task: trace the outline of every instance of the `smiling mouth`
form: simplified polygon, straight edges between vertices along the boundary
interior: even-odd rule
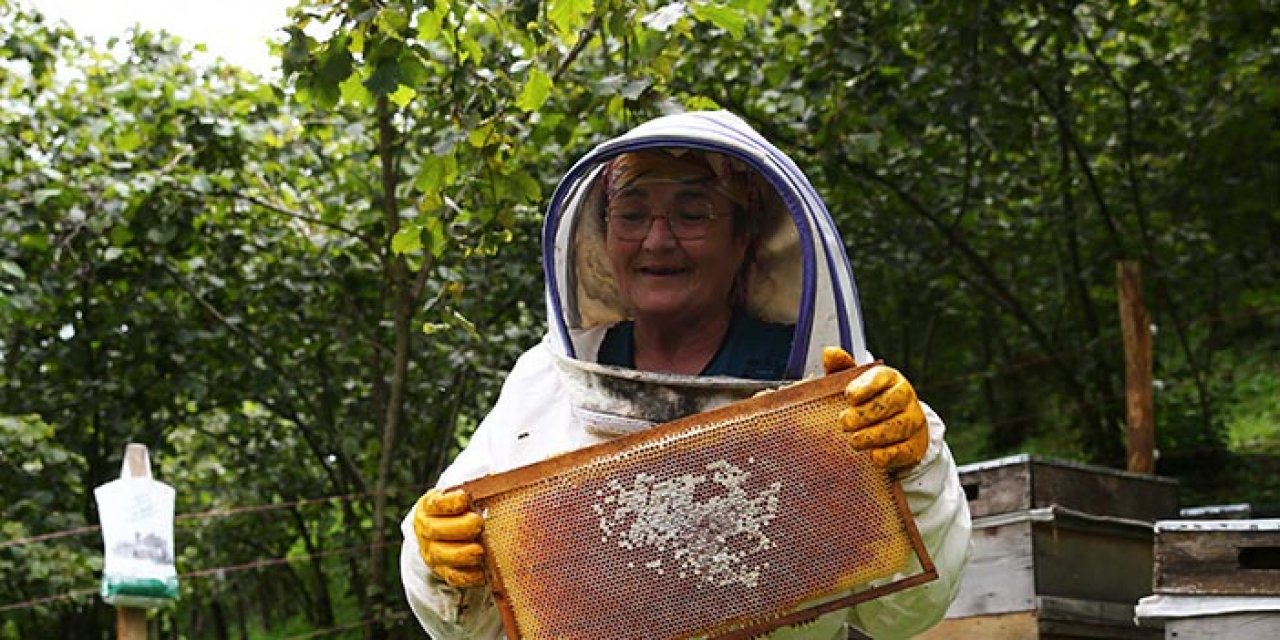
[[[637,272],[644,276],[661,277],[667,277],[681,275],[687,273],[688,269],[677,267],[648,266],[638,268]]]

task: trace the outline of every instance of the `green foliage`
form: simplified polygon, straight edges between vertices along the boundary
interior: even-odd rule
[[[1212,382],[1214,343],[1237,328],[1242,304],[1275,287],[1276,271],[1264,248],[1276,232],[1274,137],[1242,138],[1274,97],[1262,84],[1230,80],[1276,69],[1272,30],[1257,25],[1275,18],[1274,8],[1241,2],[1221,11],[1170,3],[1083,3],[1071,7],[996,7],[965,2],[934,6],[865,3],[802,18],[803,10],[778,7],[754,38],[770,45],[727,49],[692,45],[675,69],[677,87],[740,112],[809,169],[844,231],[859,279],[873,350],[909,371],[955,431],[977,422],[985,433],[977,452],[1009,452],[1028,448],[1122,466],[1122,352],[1115,312],[1115,260],[1136,258],[1145,267],[1147,304],[1157,325],[1157,376],[1166,382],[1161,426],[1164,445],[1177,448],[1223,450],[1222,387]],[[1230,38],[1233,55],[1211,44]]]
[[[57,441],[55,428],[34,415],[13,416],[0,414],[0,485],[20,491],[7,490],[0,504],[0,541],[16,541],[46,532],[82,527],[86,524],[83,509],[67,510],[62,497],[82,494],[79,484],[84,472],[85,459]],[[22,544],[0,548],[0,574],[6,578],[0,588],[0,602],[5,603],[25,600],[44,591],[69,592],[93,583],[102,567],[101,558],[90,545],[60,545]],[[65,614],[69,608],[65,603],[54,603],[41,608],[35,615],[25,610],[12,628],[0,628],[0,638],[17,638],[22,625],[41,613],[48,615]]]
[[[196,68],[181,44],[163,35],[135,33],[111,54],[0,0],[0,464],[4,541],[97,523],[90,488],[116,477],[124,442],[149,444],[157,477],[178,487],[178,513],[217,513],[177,524],[183,610],[159,615],[163,629],[185,637],[226,637],[229,624],[263,637],[333,627],[376,616],[385,634],[418,637],[395,594],[395,521],[476,427],[517,354],[541,337],[540,211],[561,173],[593,144],[661,112],[724,107],[741,114],[805,168],[838,220],[857,274],[873,352],[905,370],[950,426],[949,440],[963,462],[1021,451],[1122,465],[1122,363],[1115,290],[1115,260],[1140,260],[1154,324],[1161,472],[1179,475],[1195,501],[1274,500],[1274,487],[1231,493],[1247,476],[1204,473],[1211,467],[1275,475],[1265,457],[1275,446],[1274,320],[1280,295],[1277,141],[1276,11],[1265,3],[1084,3],[1068,6],[695,0],[677,3],[631,0],[303,2],[292,10],[279,53],[287,83],[274,87],[227,67]],[[99,541],[91,535],[0,548],[0,605],[95,586]],[[102,636],[111,610],[83,596],[7,613],[0,637]]]
[[[1280,365],[1280,345],[1273,343],[1264,348],[1244,355],[1237,364],[1230,367],[1234,379],[1230,387],[1232,395],[1226,403],[1227,422],[1230,448],[1234,451],[1273,454],[1280,453]]]

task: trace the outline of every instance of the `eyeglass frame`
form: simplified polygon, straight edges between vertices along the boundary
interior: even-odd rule
[[[708,234],[712,223],[726,214],[716,212],[714,204],[709,201],[701,205],[705,212],[680,210],[680,205],[668,207],[666,213],[656,213],[638,208],[625,210],[626,213],[643,213],[645,220],[635,229],[640,233],[627,233],[613,225],[625,223],[616,213],[610,213],[609,206],[605,208],[604,220],[607,228],[614,232],[619,240],[631,242],[643,241],[649,235],[656,220],[664,219],[673,238],[682,241],[694,241],[704,239]],[[674,216],[685,215],[690,213],[701,214],[705,216],[700,222],[705,222],[705,226],[697,231],[695,235],[688,235],[687,230]]]

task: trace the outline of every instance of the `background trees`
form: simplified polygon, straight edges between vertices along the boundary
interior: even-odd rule
[[[1120,466],[1123,410],[1113,265],[1122,257],[1141,261],[1157,333],[1159,471],[1181,478],[1186,503],[1277,499],[1271,473],[1249,475],[1275,447],[1276,350],[1278,198],[1276,9],[1266,3],[985,3],[691,1],[682,3],[560,0],[545,2],[302,2],[280,54],[287,81],[275,87],[228,67],[194,67],[179,42],[143,32],[113,55],[7,1],[0,3],[0,492],[1,637],[107,637],[111,613],[92,596],[99,554],[96,532],[29,541],[97,523],[89,489],[115,476],[124,441],[147,442],[159,477],[177,487],[184,602],[154,622],[170,637],[279,637],[342,627],[350,634],[414,637],[394,575],[398,518],[483,415],[513,358],[542,334],[539,213],[558,176],[595,142],[666,110],[723,107],[737,111],[805,167],[847,235],[875,353],[905,368],[951,425],[952,445],[965,463],[1023,450]]]

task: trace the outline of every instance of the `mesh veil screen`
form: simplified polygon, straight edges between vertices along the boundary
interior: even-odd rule
[[[931,569],[897,486],[863,454],[854,452],[834,424],[843,405],[842,390],[855,373],[851,370],[660,426],[642,433],[463,485],[486,516],[484,534],[490,581],[511,638],[657,639],[756,633],[818,615],[813,604],[844,596],[840,606],[895,589],[892,585],[850,596],[869,582],[904,570],[913,550],[927,571]]]

